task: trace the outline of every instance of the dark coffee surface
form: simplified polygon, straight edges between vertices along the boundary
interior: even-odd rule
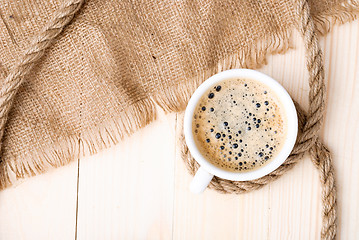
[[[275,93],[267,86],[255,80],[234,78],[225,80],[211,87],[201,98],[194,112],[194,119],[192,128],[195,141],[198,148],[203,156],[216,166],[229,171],[238,172],[250,171],[263,166],[276,156],[283,146],[286,136],[286,132],[287,126],[283,107]]]

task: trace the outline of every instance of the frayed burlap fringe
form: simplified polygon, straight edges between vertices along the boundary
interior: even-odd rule
[[[246,68],[255,69],[267,64],[267,55],[279,53],[284,53],[293,47],[292,38],[292,29],[278,34],[273,34],[263,39],[259,43],[254,43],[246,49],[241,49],[236,53],[221,60],[215,66],[200,73],[189,81],[185,81],[165,90],[158,95],[154,96],[154,101],[167,113],[183,111],[186,107],[189,100],[193,93],[199,86],[202,82],[215,74],[226,70],[238,68]]]
[[[321,13],[321,15],[315,16],[313,18],[317,31],[322,35],[324,35],[330,31],[333,25],[339,24],[343,24],[354,20],[358,17],[359,9],[359,1],[357,0],[347,0],[342,3],[342,5],[339,5],[335,8],[330,9],[325,12]]]
[[[81,157],[95,154],[103,149],[108,148],[116,144],[126,136],[129,136],[137,130],[147,125],[156,119],[156,105],[151,99],[144,99],[130,106],[119,115],[100,126],[95,129],[89,129],[84,133],[66,138],[46,148],[42,148],[32,154],[23,156],[19,156],[19,159],[14,159],[1,165],[2,178],[0,178],[0,189],[6,188],[24,178],[34,176],[45,172],[53,168],[63,166]]]
[[[205,79],[216,73],[229,69],[242,67],[247,68],[256,68],[266,63],[266,54],[283,53],[292,47],[291,40],[291,30],[274,35],[257,43],[253,43],[245,49],[240,49],[237,53],[219,61],[217,65],[200,73],[190,81],[184,82],[165,90],[163,94],[139,101],[126,109],[102,125],[78,135],[64,139],[50,146],[44,147],[29,155],[21,156],[1,165],[0,190],[8,187],[23,178],[33,176],[53,168],[65,165],[71,161],[85,155],[92,154],[119,142],[123,138],[156,119],[155,103],[168,112],[176,112],[183,111],[192,93]],[[297,104],[300,122],[301,134],[291,155],[282,166],[272,173],[261,179],[248,182],[234,182],[216,178],[209,184],[211,188],[223,193],[241,193],[257,189],[276,179],[293,166],[307,150],[312,155],[313,162],[320,171],[320,176],[323,187],[323,225],[321,239],[334,239],[336,235],[336,196],[334,180],[334,175],[329,152],[316,136],[323,117],[325,92],[323,80],[323,71],[321,53],[318,48],[313,25],[311,19],[307,2],[303,0],[294,2],[299,18],[299,29],[303,36],[306,44],[308,63],[308,69],[312,77],[309,81],[310,86],[313,90],[310,96],[311,102],[314,107],[310,107],[307,117]],[[38,35],[6,79],[4,86],[0,93],[0,137],[2,137],[8,114],[17,91],[23,80],[43,55],[45,51],[82,6],[84,0],[72,0],[65,2],[53,19]],[[346,1],[343,5],[315,17],[316,28],[322,34],[328,33],[332,24],[350,21],[356,18],[359,11],[359,1]],[[198,167],[197,163],[191,158],[182,138],[181,143],[183,148],[185,164],[192,175]]]

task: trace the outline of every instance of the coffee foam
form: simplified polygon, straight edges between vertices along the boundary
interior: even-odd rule
[[[194,111],[192,128],[195,141],[198,148],[203,156],[216,166],[223,169],[234,172],[241,172],[254,170],[268,163],[271,159],[275,158],[284,144],[287,126],[283,107],[279,100],[277,95],[267,86],[255,80],[238,78],[227,79],[211,87],[201,98]]]

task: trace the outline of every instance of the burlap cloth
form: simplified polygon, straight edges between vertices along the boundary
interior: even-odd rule
[[[167,112],[179,112],[185,109],[186,104],[194,90],[208,77],[220,71],[239,67],[256,68],[266,63],[266,55],[285,51],[291,47],[291,34],[296,28],[302,34],[307,53],[307,65],[310,77],[309,84],[312,90],[309,97],[314,106],[308,108],[308,116],[300,109],[302,134],[294,151],[286,164],[292,165],[305,151],[310,151],[316,165],[322,171],[323,198],[334,195],[327,207],[324,203],[322,238],[335,238],[335,189],[329,152],[318,139],[317,134],[323,114],[325,89],[321,53],[317,43],[316,33],[327,33],[332,23],[343,23],[354,19],[359,11],[359,1],[330,0],[304,1],[255,0],[249,1],[202,0],[194,1],[134,1],[80,0],[24,0],[20,1],[0,0],[0,75],[1,81],[0,104],[0,139],[2,136],[0,168],[0,189],[4,189],[23,178],[41,173],[51,168],[64,165],[85,154],[91,154],[117,143],[120,139],[156,119],[156,103]],[[259,187],[281,175],[281,173],[268,176],[261,182],[251,182],[241,185],[216,179],[211,183],[211,187],[221,192],[245,192]],[[186,165],[192,174],[196,166],[182,141]]]

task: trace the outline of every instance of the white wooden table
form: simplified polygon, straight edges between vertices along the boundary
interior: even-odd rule
[[[187,172],[175,144],[177,130],[177,114],[164,115],[160,113],[159,119],[119,144],[96,155],[78,160],[69,165],[40,176],[29,179],[14,187],[0,192],[0,239],[82,239],[219,239],[319,239],[321,223],[320,185],[317,171],[307,156],[292,170],[278,180],[257,191],[241,195],[222,195],[210,190],[201,195],[194,195],[189,192],[188,187],[191,178]],[[340,239],[359,239],[359,20],[340,26],[335,26],[329,35],[321,39],[321,44],[325,57],[325,66],[328,91],[328,103],[325,121],[321,135],[333,154],[336,173],[338,194],[339,232]],[[308,88],[303,45],[301,39],[295,34],[295,48],[284,55],[269,56],[268,65],[259,70],[278,80],[296,100],[304,105],[308,103]]]

